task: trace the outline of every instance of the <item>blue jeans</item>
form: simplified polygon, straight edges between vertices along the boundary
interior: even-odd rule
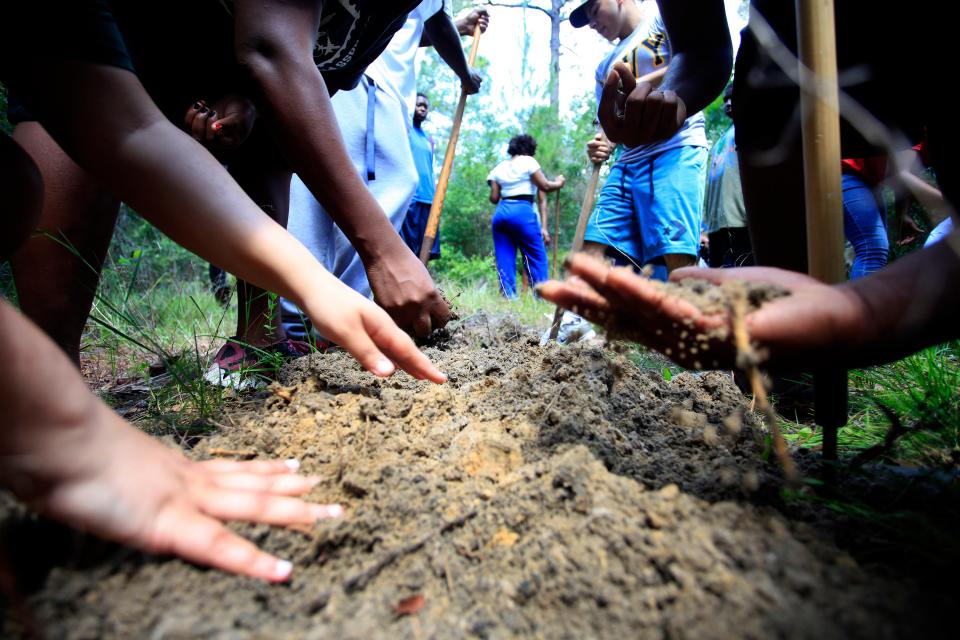
[[[888,259],[889,243],[885,225],[885,206],[875,198],[873,189],[858,176],[844,173],[842,177],[844,224],[846,238],[853,246],[855,257],[850,276],[851,280],[862,277],[885,266]]]
[[[524,200],[512,200],[502,199],[498,205],[492,219],[492,228],[497,269],[502,292],[508,298],[516,298],[516,252],[519,248],[531,287],[548,279],[548,265],[547,254],[537,217],[532,203]]]

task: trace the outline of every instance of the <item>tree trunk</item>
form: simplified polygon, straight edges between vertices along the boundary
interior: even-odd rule
[[[560,10],[567,0],[552,0],[552,9],[549,14],[551,22],[550,53],[550,103],[551,109],[555,114],[559,115],[560,89],[560,28],[561,20]]]

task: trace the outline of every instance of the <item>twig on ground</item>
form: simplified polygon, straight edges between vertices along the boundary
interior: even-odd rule
[[[259,453],[254,449],[250,449],[238,450],[222,448],[210,448],[207,453],[212,457],[236,457],[246,459],[251,459],[256,457]]]
[[[750,382],[756,404],[764,416],[764,420],[773,440],[773,448],[787,481],[792,484],[799,484],[799,474],[779,427],[776,414],[769,401],[764,383],[758,367],[759,357],[751,345],[745,322],[747,311],[747,294],[743,283],[733,283],[728,292],[732,327],[734,340],[737,351],[736,364],[745,374]]]
[[[344,583],[344,590],[348,593],[361,590],[372,580],[389,565],[406,555],[418,551],[429,541],[436,536],[441,535],[461,526],[477,515],[477,511],[471,511],[445,523],[438,529],[423,536],[413,542],[388,551],[371,565],[362,571],[347,578]]]

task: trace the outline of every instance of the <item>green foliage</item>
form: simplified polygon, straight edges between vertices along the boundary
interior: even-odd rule
[[[926,349],[896,362],[849,373],[851,414],[848,423],[838,432],[839,448],[849,454],[861,453],[872,448],[880,458],[907,465],[936,466],[955,466],[960,460],[960,341]],[[787,436],[800,446],[819,447],[822,441],[820,432],[805,425],[783,423]],[[901,434],[890,447],[882,447],[894,423]]]
[[[723,109],[723,96],[722,94],[703,110],[705,121],[706,134],[711,147],[715,144],[722,134],[732,125],[732,121],[728,118]]]
[[[456,245],[443,248],[442,257],[429,264],[436,280],[459,289],[464,289],[482,285],[495,284],[495,276],[496,270],[493,257],[488,255],[484,256],[476,255],[467,258]]]
[[[563,173],[568,183],[561,192],[561,250],[570,245],[590,171],[584,145],[594,134],[593,121],[594,115],[593,98],[587,92],[573,104],[568,116],[560,117],[547,105],[524,108],[516,112],[507,111],[516,96],[494,97],[486,87],[481,93],[468,99],[458,144],[455,161],[444,203],[441,232],[444,253],[453,248],[466,257],[490,256],[492,252],[491,220],[495,206],[490,203],[486,176],[497,163],[506,158],[506,145],[511,136],[525,132],[534,136],[538,143],[537,158],[549,178]],[[459,81],[431,50],[426,54],[418,75],[420,87],[430,97],[432,114],[425,127],[436,141],[435,168],[439,169],[446,149],[449,122],[452,118],[459,95]],[[555,196],[550,194],[548,227],[552,230],[555,211]],[[483,74],[489,67],[488,61],[480,55],[476,64]],[[529,91],[538,91],[545,96],[547,87],[530,86]],[[537,102],[534,97],[523,102]]]

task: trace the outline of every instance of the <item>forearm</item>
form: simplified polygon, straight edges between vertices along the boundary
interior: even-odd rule
[[[469,77],[469,68],[467,60],[464,54],[458,30],[449,16],[444,11],[440,11],[425,22],[424,33],[439,55],[444,61],[463,81]]]
[[[47,79],[30,88],[38,98],[40,121],[67,153],[107,188],[183,246],[206,259],[263,288],[296,299],[312,289],[308,273],[318,277],[326,273],[301,244],[259,210],[208,151],[170,123],[150,101],[134,75],[116,68],[78,63],[40,65],[35,77]]]
[[[51,485],[54,480],[44,471],[50,468],[35,452],[40,451],[70,451],[76,448],[70,444],[76,439],[90,436],[84,426],[105,409],[85,385],[77,372],[61,350],[34,325],[4,301],[0,300],[0,357],[4,363],[0,381],[0,403],[4,408],[4,424],[0,434],[0,485],[10,489],[21,498],[28,501]],[[82,465],[83,461],[67,456],[62,459],[63,464],[71,466]],[[63,468],[61,473],[71,473],[71,469]]]
[[[669,70],[660,87],[661,91],[672,90],[684,101],[688,115],[699,112],[708,106],[723,89],[729,79],[732,67],[733,55],[723,2],[719,0],[673,0],[666,2],[659,0],[660,10],[669,35],[672,56]]]
[[[239,3],[245,10],[237,16],[238,58],[250,75],[274,135],[284,155],[306,185],[350,240],[365,263],[393,251],[402,251],[405,246],[360,178],[345,148],[324,80],[314,64],[310,53],[316,30],[314,20],[319,18],[307,11],[282,8],[292,14],[275,15],[276,7],[249,2]]]
[[[950,242],[960,249],[960,237],[955,233],[942,242],[900,259],[882,270],[867,277],[849,282],[840,286],[858,297],[865,309],[862,330],[857,331],[849,353],[849,366],[865,366],[894,360],[921,349],[960,336],[960,319],[957,315],[960,304],[960,261],[956,248],[951,248]]]

